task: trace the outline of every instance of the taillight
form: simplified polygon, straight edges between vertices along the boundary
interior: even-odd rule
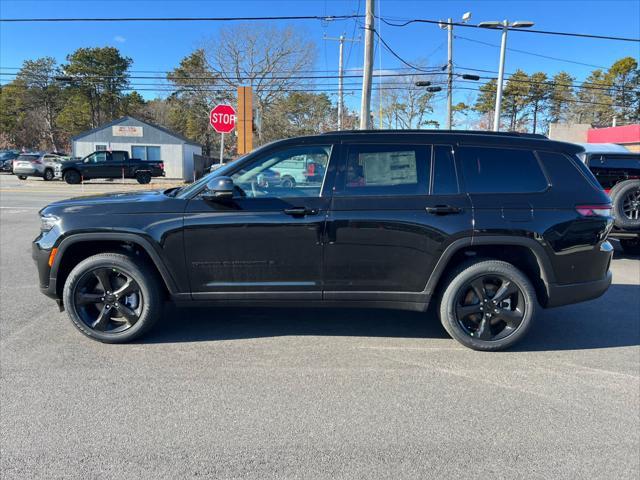
[[[611,204],[606,204],[604,205],[579,205],[575,207],[577,212],[582,216],[587,217],[607,217],[611,216]]]
[[[38,160],[32,160],[31,163],[34,164],[42,164],[42,161]]]
[[[164,168],[164,164],[163,162],[159,164],[159,168],[162,170],[164,170],[165,166]]]

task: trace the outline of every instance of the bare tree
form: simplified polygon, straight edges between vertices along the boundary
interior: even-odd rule
[[[433,102],[435,95],[424,87],[419,87],[414,84],[423,77],[410,75],[384,83],[378,91],[378,101],[381,101],[382,109],[383,127],[393,129],[412,129],[425,127],[431,124],[428,117],[433,111]]]
[[[309,76],[308,72],[314,65],[316,58],[316,44],[309,40],[310,36],[302,31],[289,26],[283,28],[273,25],[261,25],[243,23],[221,28],[217,35],[206,43],[204,50],[209,67],[219,80],[230,87],[245,86],[250,85],[253,89],[255,106],[263,112],[277,99],[293,88],[311,84],[310,79],[299,78],[303,76]]]

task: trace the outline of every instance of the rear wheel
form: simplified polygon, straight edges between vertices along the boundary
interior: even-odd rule
[[[65,283],[63,295],[64,303],[72,323],[86,336],[107,343],[118,343],[127,342],[139,337],[148,331],[161,314],[161,288],[155,274],[145,264],[137,265],[129,256],[113,253],[105,253],[90,257],[79,263],[69,275]]]
[[[26,180],[27,178],[27,176],[21,175],[16,176],[18,177],[18,179],[22,180]]]
[[[532,322],[536,297],[533,286],[526,276],[510,263],[496,260],[476,261],[462,264],[450,276],[440,304],[440,318],[444,327],[452,337],[464,345],[475,350],[493,351],[505,349],[513,345],[525,335]]]
[[[640,237],[629,239],[620,239],[620,244],[623,250],[626,254],[633,255],[640,255]]]
[[[148,172],[138,172],[135,177],[139,184],[146,184],[150,183],[151,179],[151,174]]]
[[[45,181],[50,181],[54,179],[54,174],[53,170],[49,169],[44,170],[43,179]]]
[[[80,174],[80,173],[75,170],[70,170],[66,172],[65,172],[63,176],[64,180],[69,184],[77,184],[81,183],[82,178]]]

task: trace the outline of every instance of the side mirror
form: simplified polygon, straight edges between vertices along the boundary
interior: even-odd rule
[[[234,197],[234,183],[231,177],[221,176],[212,179],[208,182],[203,193],[203,198],[210,201],[223,200],[228,200]]]

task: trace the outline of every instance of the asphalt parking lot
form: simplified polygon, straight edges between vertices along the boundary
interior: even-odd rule
[[[640,259],[615,254],[613,286],[602,298],[587,303],[539,312],[531,333],[516,349],[496,354],[470,351],[449,338],[435,318],[415,313],[371,310],[219,310],[167,308],[164,318],[143,341],[129,345],[106,345],[89,340],[76,331],[54,303],[39,293],[29,246],[38,229],[37,209],[58,198],[141,187],[135,183],[92,182],[81,187],[34,179],[23,182],[2,173],[0,185],[0,478],[435,478],[578,478],[637,479],[640,472]]]

